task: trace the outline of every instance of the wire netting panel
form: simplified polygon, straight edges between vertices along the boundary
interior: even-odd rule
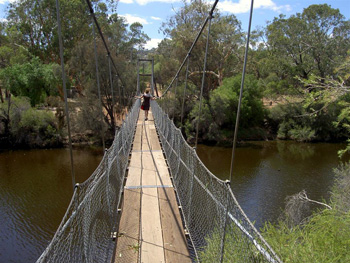
[[[121,199],[125,174],[128,163],[128,159],[136,126],[140,105],[140,100],[137,100],[118,132],[116,132],[112,146],[106,151],[101,162],[93,174],[83,183],[76,187],[70,204],[62,221],[51,242],[37,261],[38,262],[110,262],[113,256],[115,242],[111,237],[111,233],[117,230],[117,212]]]
[[[194,149],[187,144],[180,131],[163,111],[154,100],[151,104],[156,126],[169,167],[173,180],[179,202],[182,207],[182,211],[184,222],[189,233],[191,243],[190,248],[193,261],[207,262],[282,262],[262,237],[247,217],[239,205],[234,196],[229,184],[219,179],[215,176],[206,168],[197,155]]]

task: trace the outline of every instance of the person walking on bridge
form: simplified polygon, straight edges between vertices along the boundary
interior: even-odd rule
[[[145,121],[149,120],[148,119],[148,114],[150,106],[150,101],[151,99],[155,99],[150,93],[150,88],[147,88],[144,93],[139,97],[135,97],[138,98],[143,98],[143,103],[142,101],[141,109],[144,110],[145,114]]]

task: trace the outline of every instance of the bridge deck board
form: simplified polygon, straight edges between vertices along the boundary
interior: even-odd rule
[[[115,262],[140,262],[144,263],[165,262],[191,262],[187,247],[187,243],[175,194],[164,157],[161,148],[154,124],[153,117],[150,111],[149,121],[145,122],[145,126],[155,161],[153,162],[152,156],[146,139],[145,132],[142,128],[143,113],[141,112],[138,122],[134,140],[133,149],[129,166],[129,170],[124,193],[122,212],[118,233],[117,244],[115,254]]]

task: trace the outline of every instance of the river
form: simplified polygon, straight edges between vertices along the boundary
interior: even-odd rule
[[[28,150],[4,152],[0,153],[0,262],[13,262],[20,263],[35,262],[52,238],[64,214],[72,196],[72,182],[70,172],[70,164],[69,149],[53,149],[51,150]],[[275,221],[283,208],[285,197],[305,189],[309,197],[316,200],[328,199],[330,189],[334,179],[332,169],[338,165],[340,161],[337,156],[337,150],[344,148],[345,144],[305,144],[280,141],[276,142],[253,142],[237,148],[232,183],[232,188],[240,204],[249,217],[260,228],[265,221]],[[228,179],[230,171],[231,149],[199,145],[198,154],[206,166],[215,174],[222,179]],[[96,168],[102,157],[102,149],[75,149],[73,153],[75,165],[76,182],[84,182]]]

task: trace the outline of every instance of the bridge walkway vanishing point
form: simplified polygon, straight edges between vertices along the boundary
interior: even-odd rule
[[[187,242],[174,190],[155,127],[153,115],[150,110],[150,117],[148,121],[143,121],[144,115],[140,112],[135,133],[127,179],[125,185],[122,206],[122,212],[119,226],[117,244],[114,257],[114,262],[141,262],[145,263],[166,262],[191,262],[187,246]]]

